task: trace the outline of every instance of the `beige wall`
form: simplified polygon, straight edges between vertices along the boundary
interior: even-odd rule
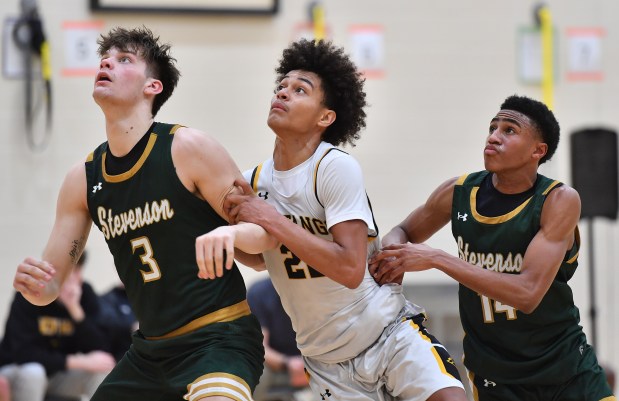
[[[4,129],[0,138],[0,229],[0,322],[4,321],[12,293],[12,278],[16,265],[27,255],[40,255],[53,222],[56,194],[66,171],[104,139],[103,117],[91,98],[92,77],[64,77],[63,21],[103,21],[103,31],[117,25],[131,26],[145,24],[171,43],[183,75],[177,91],[158,115],[159,120],[199,127],[212,133],[226,146],[242,170],[250,167],[269,156],[274,138],[265,123],[274,78],[273,69],[281,51],[295,35],[295,27],[306,20],[308,1],[281,0],[279,13],[272,17],[247,17],[195,15],[93,14],[88,9],[86,0],[41,0],[40,8],[52,48],[54,120],[51,142],[45,151],[37,153],[28,148],[24,131],[22,104],[24,95],[22,81],[1,78],[0,122]],[[333,40],[342,46],[350,46],[349,26],[357,24],[378,24],[384,28],[385,78],[367,81],[368,126],[356,148],[350,150],[361,162],[379,226],[384,233],[401,220],[413,207],[421,203],[435,186],[447,178],[482,167],[482,148],[489,121],[504,98],[514,92],[540,98],[540,87],[523,85],[517,74],[517,28],[532,25],[534,1],[458,0],[421,1],[417,0],[328,0],[324,2]],[[555,96],[555,110],[565,134],[555,158],[541,172],[569,183],[570,172],[568,134],[575,129],[592,125],[619,127],[619,34],[616,28],[619,5],[615,0],[548,0],[558,36]],[[614,288],[619,285],[619,274],[615,273],[613,262],[619,258],[617,222],[595,221],[598,318],[598,352],[602,361],[619,364],[619,349],[615,341],[619,315]],[[607,32],[602,41],[604,81],[598,82],[574,82],[566,80],[568,49],[565,30],[569,27],[601,27]],[[117,281],[112,262],[100,234],[94,228],[88,247],[92,256],[85,275],[101,292]],[[579,270],[572,282],[586,332],[590,333],[588,282],[588,237],[583,223],[584,244]],[[438,282],[450,280],[436,272],[409,274],[408,282]],[[18,0],[0,1],[0,17],[18,15]],[[429,243],[453,251],[455,247],[447,229]]]

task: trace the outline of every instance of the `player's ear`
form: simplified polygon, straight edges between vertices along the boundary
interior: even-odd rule
[[[149,78],[146,84],[145,91],[150,94],[152,95],[156,95],[162,92],[163,88],[163,85],[161,81],[157,79],[151,78]]]
[[[540,142],[535,146],[535,148],[532,156],[539,161],[546,155],[548,150],[548,146],[546,143]]]
[[[319,123],[320,126],[326,128],[332,124],[336,119],[336,115],[335,111],[329,109],[325,109],[320,118]]]

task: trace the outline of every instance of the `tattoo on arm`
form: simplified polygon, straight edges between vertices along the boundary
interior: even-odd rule
[[[71,249],[69,253],[71,260],[73,264],[77,264],[78,261],[81,255],[84,248],[85,239],[86,238],[82,237],[80,239],[72,241]]]

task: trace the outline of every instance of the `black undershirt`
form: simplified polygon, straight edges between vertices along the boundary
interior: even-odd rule
[[[156,123],[154,122],[143,136],[125,156],[119,157],[114,156],[108,149],[105,165],[106,173],[110,175],[117,175],[122,174],[130,170],[137,162],[143,153],[147,145],[148,141]]]
[[[515,194],[504,194],[497,190],[492,183],[492,178],[493,174],[488,174],[481,183],[476,198],[476,206],[477,212],[486,217],[495,217],[503,215],[512,211],[535,193],[535,189],[538,181],[538,176],[532,187],[523,192]]]

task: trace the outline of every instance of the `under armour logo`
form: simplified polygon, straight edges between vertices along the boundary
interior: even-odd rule
[[[484,379],[484,387],[488,387],[493,386],[491,387],[496,387],[496,383],[492,381],[490,381],[486,379]]]
[[[449,357],[447,360],[447,362],[453,365],[455,365],[455,362],[452,357]]]
[[[268,198],[268,191],[263,194],[262,192],[258,192],[258,196],[264,199],[265,200],[269,199]]]
[[[457,214],[457,220],[463,219],[461,220],[463,221],[467,221],[468,215],[467,213],[462,214],[461,215],[459,211]]]
[[[93,186],[93,188],[92,193],[96,193],[97,191],[102,189],[102,184],[100,181],[98,184]]]
[[[325,389],[325,394],[320,393],[322,401],[323,400],[327,399],[324,397],[331,397],[332,394],[329,391],[329,389]]]
[[[584,346],[580,345],[582,346],[579,346],[579,351],[582,357],[584,350]]]

